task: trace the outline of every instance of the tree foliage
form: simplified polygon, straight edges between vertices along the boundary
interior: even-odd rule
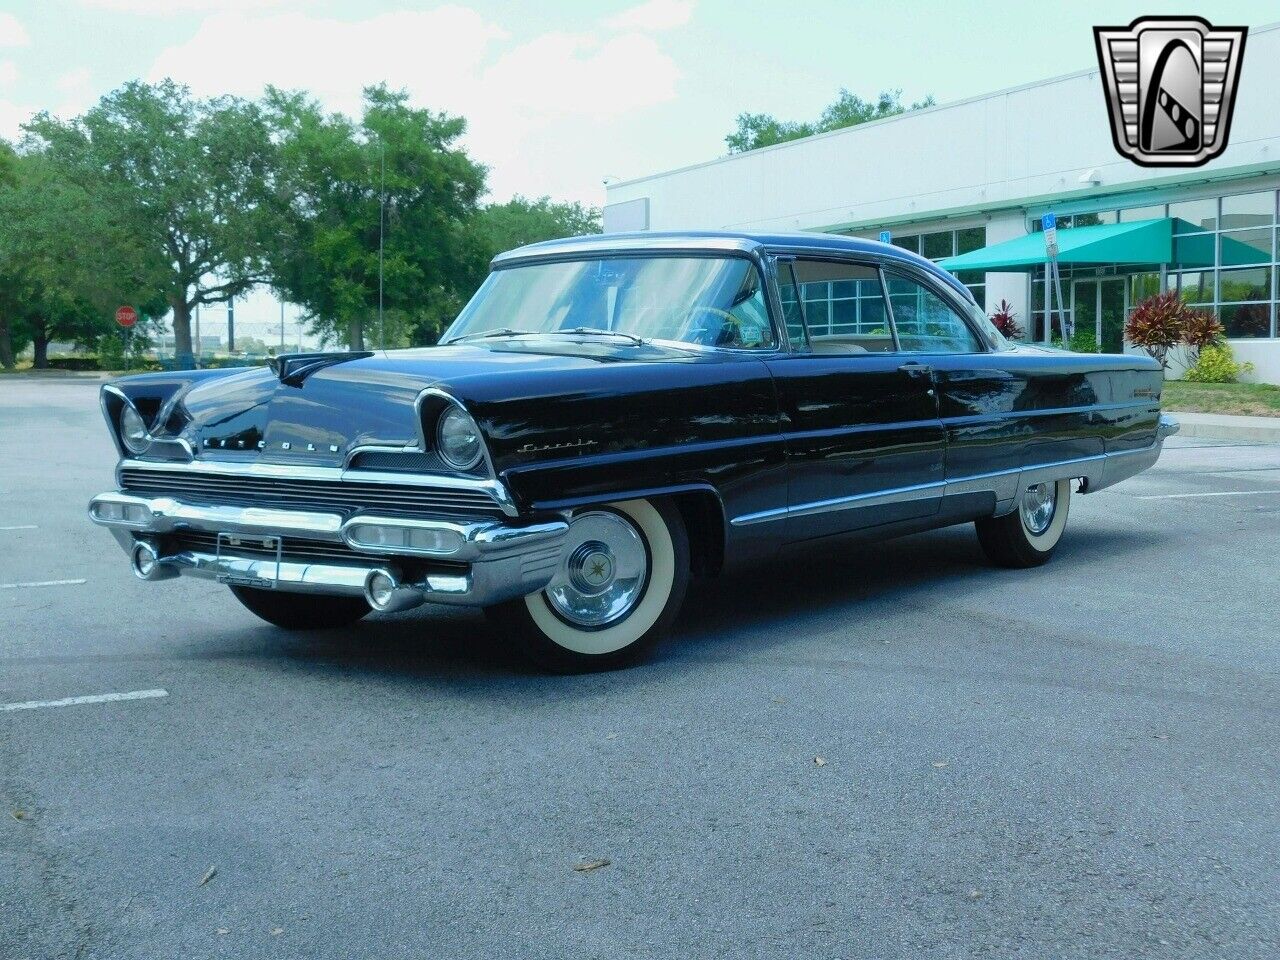
[[[366,88],[363,116],[359,124],[339,114],[325,114],[317,102],[303,94],[269,90],[265,107],[279,144],[280,233],[269,259],[273,284],[281,295],[305,308],[316,333],[359,350],[374,331],[379,305],[379,223],[385,244],[381,267],[388,344],[432,341],[461,305],[485,253],[472,224],[485,183],[485,168],[471,159],[457,143],[466,128],[464,119],[409,106],[407,94],[379,86]]]
[[[740,153],[821,133],[853,126],[914,110],[933,106],[936,102],[932,95],[908,105],[903,105],[901,89],[880,92],[874,100],[865,100],[843,87],[837,99],[826,107],[816,121],[793,121],[781,120],[769,114],[741,113],[736,120],[736,130],[724,138],[730,153]]]
[[[267,279],[265,254],[271,235],[270,207],[274,148],[260,107],[236,97],[193,98],[187,88],[166,79],[154,85],[133,81],[106,96],[81,117],[66,122],[41,113],[26,126],[31,138],[57,169],[59,178],[92,192],[149,255],[149,268],[172,311],[177,353],[191,354],[190,316],[196,305],[226,302]]]
[[[592,234],[601,232],[600,210],[577,203],[557,203],[545,196],[535,201],[518,195],[505,203],[491,204],[483,208],[478,219],[478,225],[490,256],[522,245],[560,238]]]
[[[383,291],[388,345],[433,343],[482,279],[490,257],[510,246],[600,230],[600,211],[577,204],[523,198],[482,206],[487,171],[461,147],[464,119],[410,106],[407,95],[381,85],[367,88],[360,119],[326,112],[307,94],[270,89],[258,103],[232,97],[194,98],[186,88],[167,80],[154,84],[130,82],[72,121],[38,113],[16,152],[0,140],[0,360],[9,365],[26,343],[36,343],[38,360],[51,338],[90,343],[119,335],[111,317],[116,306],[127,302],[152,319],[172,310],[177,353],[191,353],[191,317],[197,305],[228,301],[263,283],[306,310],[313,330],[330,342],[362,347],[375,328],[379,303],[379,232],[384,236]]]
[[[34,342],[36,366],[45,366],[47,343],[54,338],[90,343],[114,329],[113,310],[122,303],[134,304],[144,315],[164,313],[165,303],[145,251],[114,215],[114,209],[92,190],[63,176],[61,169],[42,152],[28,152],[15,159],[13,175],[7,184],[0,184],[0,362],[12,367],[16,351]]]

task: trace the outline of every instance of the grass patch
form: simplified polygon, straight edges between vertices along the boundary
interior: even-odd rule
[[[1236,415],[1280,417],[1280,386],[1269,384],[1235,383],[1220,384],[1198,383],[1182,381],[1168,381],[1163,385],[1162,408],[1174,411]]]

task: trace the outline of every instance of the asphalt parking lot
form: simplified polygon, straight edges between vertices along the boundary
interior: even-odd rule
[[[1280,954],[1280,600],[1280,448],[1173,438],[1155,469],[1116,488],[1073,501],[1066,539],[1047,568],[1013,572],[986,566],[969,527],[814,555],[786,568],[701,587],[657,660],[624,673],[566,678],[534,675],[510,659],[482,616],[431,608],[371,619],[357,629],[291,636],[257,620],[213,583],[135,581],[114,539],[84,519],[88,497],[111,486],[114,458],[91,383],[0,382],[0,705],[145,691],[140,699],[0,710],[0,958],[437,957],[1263,958]]]

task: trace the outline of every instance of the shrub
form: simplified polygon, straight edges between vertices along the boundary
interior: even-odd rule
[[[1225,331],[1218,319],[1210,310],[1194,309],[1189,312],[1184,320],[1183,339],[1188,347],[1188,362],[1193,366],[1197,363],[1202,351],[1207,347],[1221,345],[1224,341]]]
[[[1016,314],[1008,301],[1003,298],[989,317],[993,324],[1002,335],[1010,340],[1021,339],[1024,335],[1024,330],[1016,319]]]
[[[1235,383],[1239,374],[1251,372],[1254,366],[1250,363],[1240,363],[1236,362],[1230,345],[1225,342],[1207,344],[1200,350],[1195,364],[1187,370],[1184,376],[1187,381],[1206,383]]]
[[[54,357],[48,358],[48,369],[71,371],[96,371],[101,369],[99,357],[91,355],[75,355],[77,356]]]
[[[1149,297],[1139,303],[1134,309],[1125,325],[1125,336],[1129,342],[1142,349],[1159,362],[1163,368],[1168,368],[1168,351],[1182,341],[1188,314],[1195,311],[1180,299],[1177,293],[1171,291]]]
[[[1065,343],[1062,337],[1056,333],[1052,340],[1052,345],[1059,348],[1063,348],[1078,353],[1099,353],[1100,349],[1094,330],[1079,328],[1074,333],[1069,344]]]

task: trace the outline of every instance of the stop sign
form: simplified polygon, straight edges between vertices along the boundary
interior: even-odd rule
[[[129,328],[136,324],[138,317],[136,310],[133,307],[125,305],[118,308],[115,313],[115,320],[120,327]]]

